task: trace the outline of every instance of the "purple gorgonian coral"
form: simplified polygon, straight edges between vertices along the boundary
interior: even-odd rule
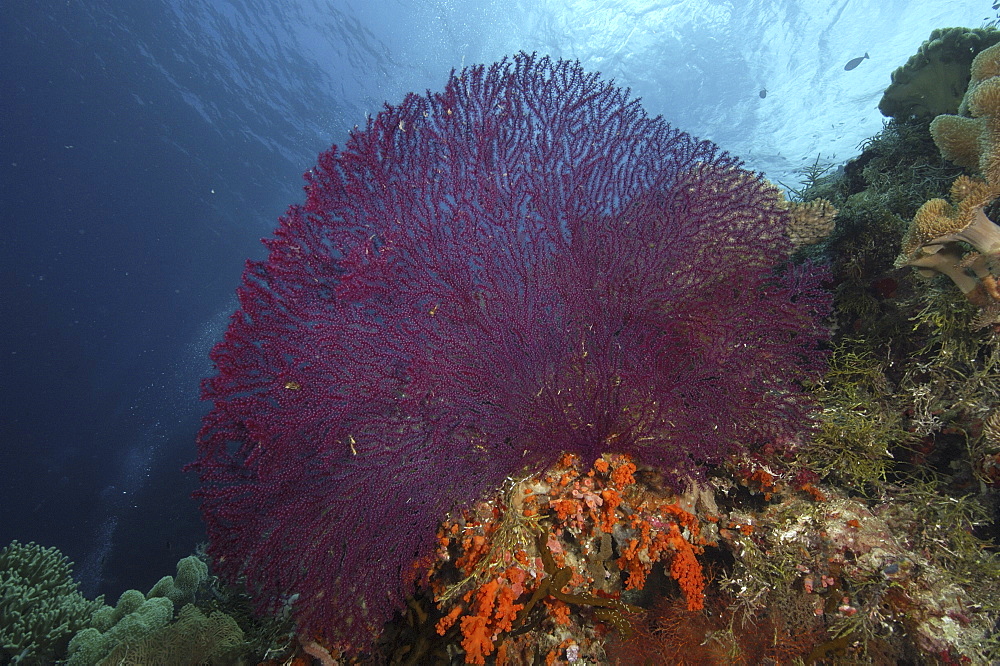
[[[217,570],[229,581],[243,580],[263,610],[290,601],[305,635],[355,641],[378,630],[412,588],[414,562],[432,552],[436,527],[447,512],[473,503],[511,476],[550,465],[565,451],[591,459],[606,451],[627,453],[680,482],[743,448],[794,439],[808,426],[810,406],[799,382],[818,376],[826,332],[819,321],[829,305],[814,268],[787,266],[787,216],[770,185],[709,142],[697,140],[646,114],[629,94],[572,63],[524,54],[452,74],[443,92],[407,96],[399,106],[387,106],[340,149],[332,147],[306,175],[306,202],[290,208],[268,245],[268,260],[249,263],[239,292],[240,306],[212,356],[219,374],[205,381],[204,396],[214,404],[199,436],[200,498]]]

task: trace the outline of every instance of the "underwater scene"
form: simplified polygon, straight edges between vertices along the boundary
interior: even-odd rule
[[[0,182],[3,417],[0,428],[0,664],[328,666],[354,664],[1000,665],[1000,2],[637,0],[61,0],[0,5]]]

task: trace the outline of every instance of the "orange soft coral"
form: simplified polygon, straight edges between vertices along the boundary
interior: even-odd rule
[[[683,529],[687,530],[693,543],[701,544],[703,541],[700,536],[700,524],[697,516],[683,509],[676,503],[660,506],[659,508],[661,512],[674,518],[678,525]]]
[[[612,489],[603,489],[600,495],[603,501],[601,508],[600,523],[599,525],[601,530],[606,533],[611,533],[617,521],[616,508],[622,503],[622,498],[616,490]]]
[[[511,567],[501,576],[490,580],[479,587],[466,593],[462,598],[469,604],[468,613],[460,618],[462,638],[461,644],[466,653],[466,664],[485,664],[485,657],[493,653],[495,647],[494,642],[499,633],[510,631],[519,611],[523,608],[523,604],[514,603],[524,590],[523,585],[527,573],[516,567]],[[437,632],[443,635],[462,613],[463,609],[462,605],[455,605],[448,614],[439,620],[436,626]]]
[[[495,633],[510,631],[513,627],[513,621],[516,619],[518,611],[524,606],[515,602],[520,594],[512,587],[506,585],[501,587],[497,595],[493,617]]]
[[[650,490],[658,477],[646,473],[637,480],[637,465],[626,455],[604,454],[586,471],[578,458],[566,456],[561,464],[523,482],[508,495],[457,517],[439,531],[439,568],[452,567],[466,576],[462,598],[448,602],[445,587],[437,589],[442,617],[435,628],[444,635],[458,635],[468,663],[515,661],[526,657],[530,650],[517,642],[527,624],[547,623],[539,636],[554,631],[579,632],[583,627],[601,622],[606,629],[629,633],[627,614],[636,611],[619,599],[623,589],[643,589],[652,570],[661,563],[681,588],[680,604],[695,611],[703,606],[705,582],[697,556],[702,550],[701,524],[690,500]],[[535,534],[533,547],[517,548],[495,542],[497,526],[504,523],[504,511],[517,512],[519,529],[531,525]],[[535,638],[530,658],[539,663],[552,643]],[[616,571],[612,534],[624,530],[626,544],[618,554]],[[544,516],[548,529],[536,522],[535,516]],[[534,510],[526,522],[522,517],[529,506]],[[500,646],[507,644],[507,655],[500,659]]]
[[[488,619],[477,615],[468,615],[461,618],[461,626],[463,637],[461,644],[466,653],[465,663],[470,664],[485,664],[485,657],[491,654],[495,648],[487,628],[488,624]]]
[[[634,474],[637,469],[636,465],[630,461],[627,460],[612,471],[611,476],[611,481],[613,486],[620,489],[635,482]]]
[[[439,619],[435,626],[435,628],[438,634],[443,636],[454,624],[458,619],[464,609],[461,605],[456,605],[450,610],[448,614]]]
[[[617,561],[619,567],[629,575],[625,583],[625,589],[640,589],[644,586],[646,577],[651,569],[653,558],[649,550],[652,544],[651,533],[652,529],[649,523],[633,516],[633,526],[639,528],[639,536],[630,540],[625,550]]]
[[[671,525],[668,541],[675,551],[670,568],[670,574],[678,583],[685,597],[689,611],[700,610],[704,607],[704,590],[705,584],[701,566],[697,560],[693,546],[683,538],[677,525]]]
[[[617,561],[621,570],[627,574],[624,589],[639,589],[643,587],[654,562],[672,552],[670,574],[678,582],[691,610],[700,610],[703,606],[705,584],[701,567],[695,555],[703,549],[693,544],[682,536],[681,528],[687,529],[691,539],[700,543],[698,520],[696,516],[682,509],[676,503],[659,507],[660,516],[673,519],[669,523],[656,520],[653,524],[637,516],[632,517],[632,526],[639,529],[637,538],[632,538]]]
[[[544,603],[550,615],[556,624],[563,625],[570,625],[570,608],[568,604],[560,600],[552,598],[553,599],[545,599]]]
[[[565,521],[572,517],[576,517],[578,522],[582,522],[584,518],[583,513],[584,503],[576,499],[565,498],[567,499],[555,499],[551,500],[549,505],[556,512],[557,516],[560,521]]]
[[[491,629],[494,601],[500,586],[500,579],[492,579],[475,590],[468,592],[463,598],[470,603],[470,613],[461,618],[462,646],[466,653],[466,663],[475,664],[485,664],[485,657],[493,652],[494,646],[492,637],[494,633]]]
[[[456,562],[456,566],[466,574],[472,573],[478,563],[488,552],[490,548],[488,537],[477,534],[464,537],[462,541],[464,553]]]

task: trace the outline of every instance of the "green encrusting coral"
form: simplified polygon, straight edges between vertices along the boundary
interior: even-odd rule
[[[915,119],[928,120],[940,114],[955,114],[969,80],[969,69],[974,56],[986,48],[1000,41],[1000,32],[990,28],[955,28],[935,29],[930,36],[907,62],[892,73],[891,82],[879,104],[879,109],[884,115],[902,120]]]
[[[78,585],[72,577],[72,563],[55,548],[45,548],[34,543],[24,544],[15,541],[0,551],[0,662],[41,664],[50,663],[64,656],[67,644],[72,636],[89,623],[94,612],[103,605],[102,599],[88,601],[78,590]]]
[[[148,598],[165,597],[171,600],[176,608],[180,608],[186,604],[191,603],[195,600],[198,589],[208,578],[208,566],[204,560],[192,555],[181,559],[177,564],[177,576],[167,575],[160,579],[151,589],[147,596]]]
[[[191,603],[182,608],[176,620],[137,639],[118,643],[103,660],[102,664],[121,666],[142,666],[155,663],[170,664],[233,664],[245,653],[245,644],[243,631],[231,616],[216,610],[207,615]]]
[[[114,647],[120,644],[138,641],[165,627],[171,622],[174,612],[173,603],[167,597],[158,597],[147,599],[139,590],[127,590],[121,596],[115,607],[105,606],[95,613],[91,625],[77,633],[70,642],[68,664],[83,666],[101,663]]]

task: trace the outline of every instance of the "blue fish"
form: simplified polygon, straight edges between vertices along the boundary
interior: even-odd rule
[[[852,70],[858,66],[863,60],[869,58],[869,54],[866,52],[863,56],[854,58],[847,62],[844,67],[844,70],[848,71]]]
[[[763,99],[764,98],[766,98],[767,93],[766,89],[761,89],[759,93],[759,97]]]

